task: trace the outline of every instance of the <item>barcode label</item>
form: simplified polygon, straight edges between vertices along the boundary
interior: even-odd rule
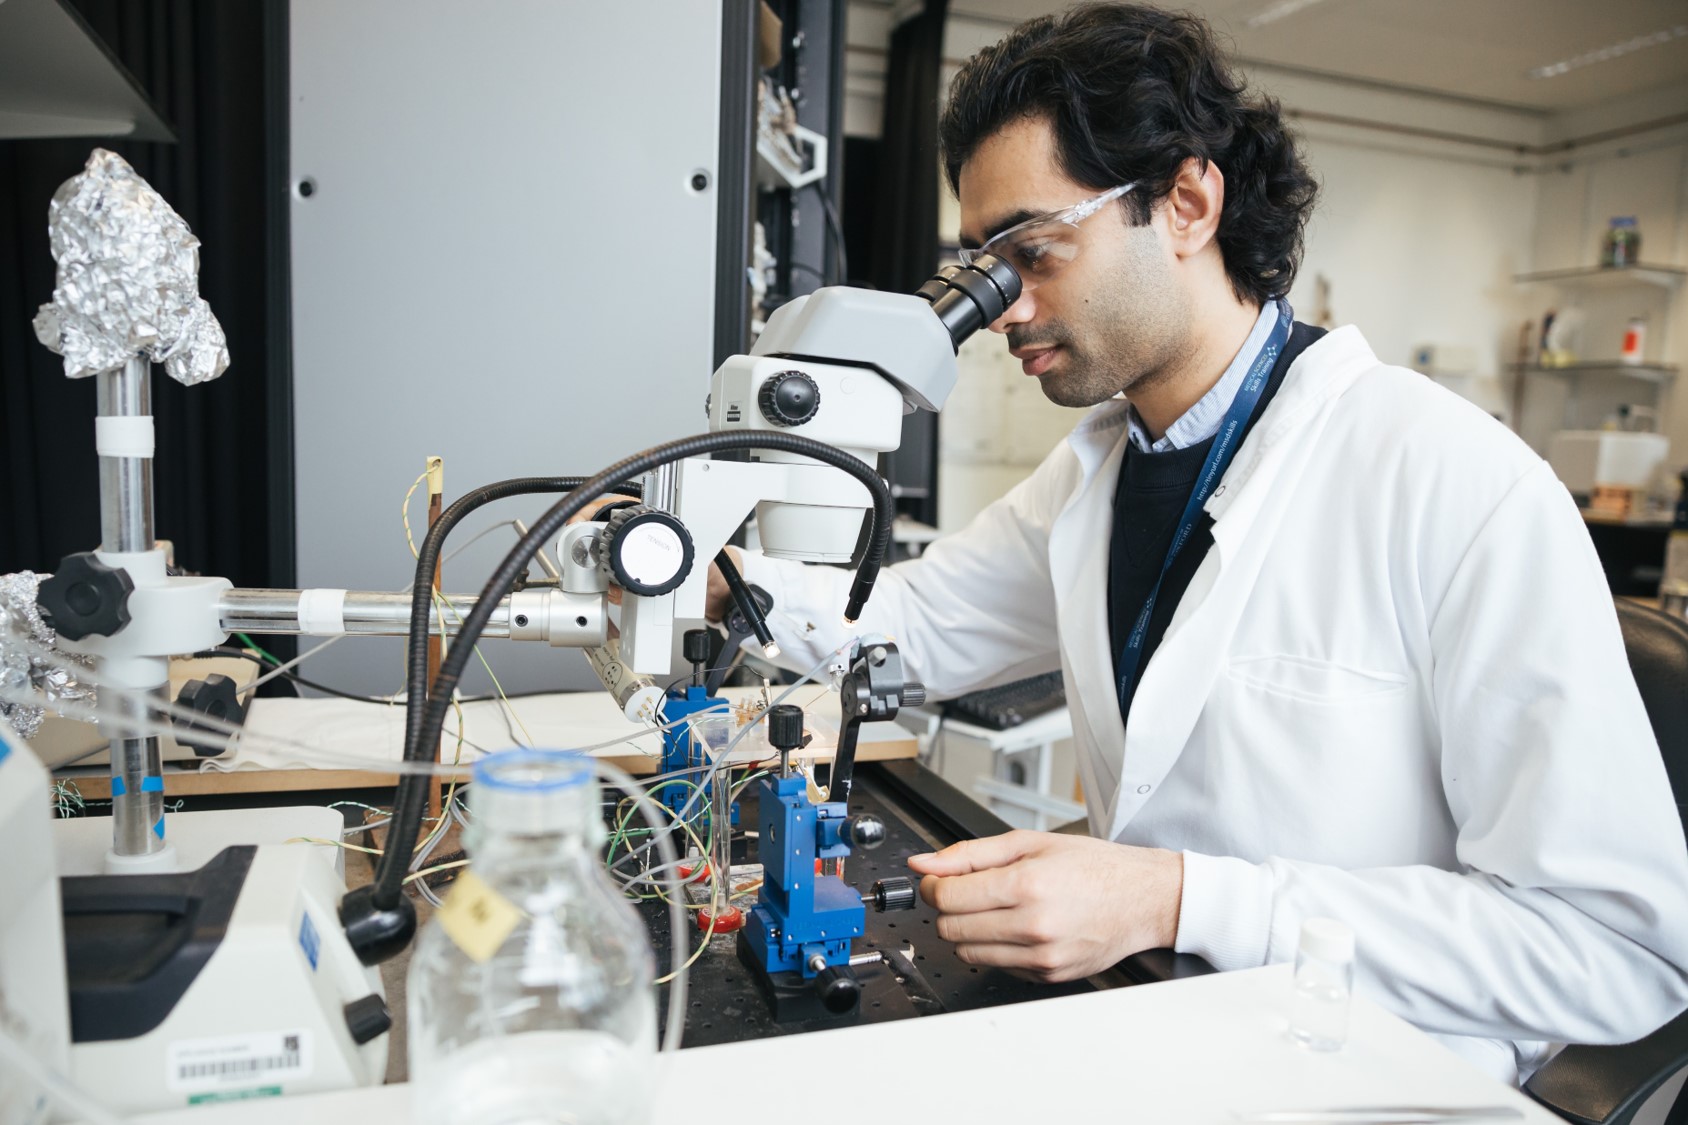
[[[285,1030],[211,1039],[185,1040],[171,1043],[167,1051],[168,1085],[174,1091],[192,1093],[254,1085],[271,1085],[308,1076],[312,1069],[310,1033],[305,1030]]]

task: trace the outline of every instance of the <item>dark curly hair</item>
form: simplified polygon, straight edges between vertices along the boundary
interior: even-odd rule
[[[1125,4],[1094,4],[1029,21],[967,62],[954,81],[939,131],[951,189],[957,189],[961,168],[982,143],[1010,122],[1026,117],[1045,118],[1052,124],[1063,172],[1074,181],[1101,191],[1132,180],[1141,186],[1123,200],[1134,225],[1147,222],[1152,204],[1170,193],[1181,165],[1191,157],[1218,165],[1226,188],[1216,239],[1237,297],[1260,303],[1289,291],[1301,259],[1304,226],[1319,192],[1273,99],[1247,94],[1245,83],[1233,74],[1208,25],[1198,17]]]

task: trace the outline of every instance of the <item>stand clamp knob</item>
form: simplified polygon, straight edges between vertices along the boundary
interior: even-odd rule
[[[192,710],[195,714],[223,723],[244,724],[245,708],[240,704],[236,682],[226,675],[213,674],[203,679],[195,679],[184,685],[176,699],[177,705]],[[190,747],[198,757],[215,757],[222,753],[222,748],[208,739],[215,738],[222,742],[221,732],[206,724],[190,719],[173,719],[176,741],[181,745]],[[196,736],[196,732],[204,732],[206,737]]]
[[[126,603],[135,586],[126,571],[108,566],[89,551],[65,556],[55,574],[41,582],[37,592],[38,603],[48,622],[60,636],[74,642],[90,635],[112,636],[128,625],[131,619]]]
[[[683,523],[674,515],[640,504],[620,509],[610,516],[598,541],[599,567],[607,579],[633,595],[652,597],[669,593],[679,588],[689,575],[694,559],[694,544]]]
[[[811,376],[801,371],[791,370],[775,374],[763,382],[758,395],[758,405],[764,417],[776,427],[791,427],[801,425],[813,419],[818,412],[820,397],[818,384]]]

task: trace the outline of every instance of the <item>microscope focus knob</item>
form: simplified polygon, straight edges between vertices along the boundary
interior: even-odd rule
[[[598,544],[600,569],[610,581],[633,595],[652,597],[669,593],[680,587],[689,575],[694,559],[693,542],[683,523],[674,515],[639,504],[620,509],[609,517]]]
[[[916,901],[916,889],[912,880],[904,876],[894,876],[874,882],[870,896],[878,912],[912,909]]]
[[[762,383],[758,399],[760,409],[765,418],[775,426],[786,427],[801,425],[811,420],[818,412],[820,394],[818,385],[812,377],[802,371],[790,370],[773,375]]]
[[[60,636],[73,641],[92,635],[111,636],[122,630],[131,620],[126,602],[135,587],[127,572],[104,564],[91,551],[65,556],[55,574],[41,582],[37,592],[38,604],[51,625]]]
[[[789,704],[778,704],[767,712],[767,737],[770,745],[777,750],[787,751],[799,749],[803,745],[804,713],[800,706]]]

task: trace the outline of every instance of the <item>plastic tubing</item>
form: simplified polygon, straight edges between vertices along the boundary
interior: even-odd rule
[[[672,965],[675,974],[670,993],[670,1007],[662,1047],[663,1051],[679,1049],[686,1010],[686,924],[683,896],[684,880],[677,876],[670,880],[670,925],[675,936]],[[679,867],[679,855],[668,835],[666,815],[636,780],[609,761],[595,760],[595,767],[600,777],[633,798],[653,832],[653,840],[666,870]],[[171,735],[175,729],[166,723],[140,721],[118,709],[74,705],[63,710],[67,716],[133,730],[135,738],[146,734]],[[80,1092],[44,1067],[0,1031],[0,1058],[14,1063],[45,1086],[54,1097],[77,1096]],[[172,712],[239,734],[239,726],[197,715],[188,709],[162,703],[143,692],[146,697],[152,710]],[[297,749],[330,765],[346,765],[349,761],[368,767],[368,759],[293,744]],[[395,764],[405,776],[429,777],[453,772],[453,768],[435,762]],[[60,1101],[92,1122],[115,1122],[119,1120],[90,1102]],[[26,642],[54,662],[63,660],[57,654]],[[19,694],[17,702],[33,701]],[[15,693],[0,691],[0,699]]]
[[[854,621],[871,593],[891,532],[892,500],[889,488],[873,469],[851,454],[807,437],[781,432],[720,432],[684,438],[659,445],[618,462],[573,489],[541,517],[492,574],[441,665],[412,738],[407,736],[404,760],[418,761],[427,747],[438,743],[449,701],[495,608],[537,551],[589,502],[622,481],[685,458],[735,450],[770,449],[805,456],[848,472],[865,486],[873,500],[873,528],[846,607],[845,620]],[[407,775],[401,779],[395,803],[391,842],[378,867],[368,902],[377,911],[397,910],[403,897],[404,857],[414,848],[424,808],[426,786]],[[414,669],[416,650],[421,649],[424,665],[429,601],[419,609],[413,602],[411,643]],[[431,589],[432,562],[419,557],[418,579]],[[413,690],[407,704],[407,724],[419,703]],[[443,515],[434,528],[447,524]]]
[[[663,1052],[677,1050],[681,1044],[688,997],[686,918],[683,897],[683,880],[677,876],[670,881],[669,906],[672,978],[668,1000],[667,1018],[661,1046]],[[678,851],[663,831],[663,814],[661,809],[632,777],[610,762],[599,760],[595,762],[599,776],[633,798],[650,827],[664,864],[679,865]]]

